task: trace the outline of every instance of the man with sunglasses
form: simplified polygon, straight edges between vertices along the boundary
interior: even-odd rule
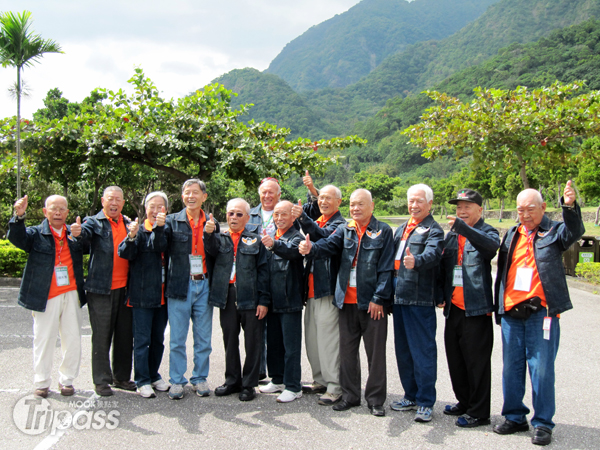
[[[255,387],[258,386],[261,352],[263,345],[263,326],[270,302],[269,279],[266,250],[259,236],[245,229],[250,216],[250,206],[244,199],[236,198],[227,203],[227,221],[229,228],[221,232],[216,246],[206,249],[209,257],[210,290],[208,304],[220,308],[220,320],[225,350],[225,383],[215,389],[215,396],[225,396],[239,392],[239,400],[244,401],[254,400],[256,394]],[[245,358],[243,368],[240,361],[239,340],[240,327],[244,330]]]

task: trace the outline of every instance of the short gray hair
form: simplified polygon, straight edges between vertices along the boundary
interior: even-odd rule
[[[360,192],[367,194],[368,197],[371,202],[373,201],[372,195],[370,191],[366,189],[361,188],[353,191],[351,195],[352,196],[357,193],[362,193]]]
[[[410,187],[407,192],[407,200],[411,193],[411,192],[418,191],[423,191],[425,194],[427,202],[429,202],[433,200],[433,192],[431,188],[427,185],[425,184],[417,184]]]
[[[185,190],[185,189],[191,185],[196,184],[199,186],[203,193],[206,193],[206,186],[204,182],[199,179],[195,178],[193,178],[186,181],[185,181],[182,187],[182,194]]]
[[[329,185],[324,186],[319,190],[322,191],[327,188],[332,188],[335,192],[337,200],[342,198],[342,194],[340,189],[333,185],[329,184]]]
[[[44,207],[47,207],[49,201],[56,199],[63,199],[67,205],[67,209],[68,207],[68,201],[66,197],[59,195],[52,195],[48,197],[47,197],[44,204]]]
[[[169,210],[168,209],[168,200],[167,196],[164,192],[160,191],[156,191],[149,193],[146,197],[144,201],[144,205],[146,208],[150,200],[156,197],[161,197],[164,201],[165,209]]]
[[[120,186],[113,185],[115,186],[109,186],[104,189],[103,193],[103,197],[105,197],[108,192],[113,191],[117,191],[124,195],[122,188],[118,187]]]
[[[279,183],[278,183],[276,179],[272,178],[273,179],[266,179],[259,185],[258,190],[259,196],[261,193],[261,188],[265,183],[270,182],[274,183],[277,185],[278,189],[278,194],[281,194],[281,187]]]
[[[522,198],[527,195],[532,195],[533,197],[539,204],[541,206],[544,202],[543,198],[540,192],[534,189],[529,188],[524,190],[519,193],[517,197],[517,201],[519,201],[519,198]]]
[[[226,207],[226,211],[229,211],[230,207],[233,207],[233,204],[239,202],[243,204],[243,207],[245,211],[249,216],[250,212],[250,206],[247,201],[241,198],[235,198],[228,201]]]

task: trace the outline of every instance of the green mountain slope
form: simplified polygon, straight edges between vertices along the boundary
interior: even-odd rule
[[[311,28],[303,34],[289,43],[272,62],[266,72],[279,75],[297,92],[328,87],[344,87],[357,81],[377,67],[386,57],[402,51],[410,44],[431,39],[439,40],[451,35],[481,15],[487,7],[499,0],[415,0],[410,3],[404,0],[364,0],[347,11]]]

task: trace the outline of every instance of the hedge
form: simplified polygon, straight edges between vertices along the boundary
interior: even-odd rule
[[[600,285],[600,263],[589,262],[587,263],[578,263],[575,268],[576,275],[583,278],[587,281],[596,285]]]

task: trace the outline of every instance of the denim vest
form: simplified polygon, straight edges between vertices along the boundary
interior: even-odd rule
[[[167,242],[164,233],[164,227],[154,227],[152,231],[147,231],[142,223],[134,240],[124,239],[117,250],[120,257],[129,260],[128,299],[131,307],[150,308],[161,307],[163,270],[161,254],[167,250]]]
[[[278,240],[274,240],[274,244],[272,250],[267,252],[270,276],[270,288],[272,300],[272,312],[277,313],[297,312],[302,310],[304,294],[303,291],[303,256],[299,253],[298,246],[302,239],[301,233],[292,226]]]
[[[540,224],[534,240],[534,257],[547,304],[549,316],[554,316],[572,308],[562,260],[562,252],[564,252],[584,234],[585,230],[579,206],[575,204],[573,208],[565,207],[561,198],[561,204],[563,208],[563,222],[551,221],[545,214]],[[518,225],[511,228],[503,238],[498,259],[498,270],[495,287],[495,299],[498,315],[504,315],[504,294],[507,275],[518,238]],[[501,317],[497,316],[498,323]]]
[[[45,311],[54,272],[56,252],[55,243],[47,218],[40,225],[26,228],[24,220],[20,220],[13,216],[9,222],[8,240],[19,249],[23,250],[29,254],[23,274],[18,301],[19,305],[31,310],[41,312]],[[72,261],[80,304],[82,307],[86,302],[86,296],[84,291],[83,270],[83,244],[81,237],[73,238],[70,234],[70,226],[67,225],[67,241]]]
[[[307,259],[304,274],[305,295],[308,297],[308,286],[309,276],[312,269],[314,285],[314,298],[322,298],[330,295],[334,295],[337,277],[340,265],[340,254],[327,258]],[[298,220],[304,234],[310,235],[311,241],[315,242],[328,237],[341,225],[347,223],[339,211],[332,215],[322,229],[318,224],[310,218],[305,210]]]
[[[165,296],[170,299],[182,300],[186,300],[187,296],[190,279],[190,266],[189,257],[192,253],[192,246],[193,234],[192,229],[188,221],[186,207],[180,212],[168,215],[166,219],[165,228],[165,234],[167,241],[167,259],[168,263]],[[219,225],[216,221],[216,228],[213,233],[203,233],[203,238],[205,255],[214,250],[218,244],[218,235],[220,231]],[[204,260],[204,264],[208,263]]]
[[[402,262],[397,274],[397,280],[395,292],[395,305],[434,306],[442,301],[437,295],[438,290],[437,286],[439,269],[443,248],[444,234],[443,230],[430,214],[412,231],[407,240],[405,248],[409,248],[415,259],[414,269],[406,269]],[[394,257],[399,248],[404,231],[408,221],[396,230],[394,238]]]
[[[494,311],[492,288],[491,261],[495,256],[500,244],[499,231],[487,224],[481,219],[471,227],[458,217],[454,225],[445,238],[442,256],[440,276],[440,294],[442,298],[438,303],[445,303],[444,314],[447,318],[450,312],[452,295],[454,291],[453,280],[454,269],[458,260],[458,236],[462,234],[466,239],[463,253],[462,268],[463,292],[465,311],[465,316],[476,316],[490,313]]]
[[[94,216],[86,217],[83,222],[81,234],[85,243],[89,248],[90,257],[88,271],[88,276],[85,283],[85,287],[86,291],[98,294],[107,295],[111,294],[113,265],[114,246],[111,225],[102,209],[99,213]],[[129,225],[130,221],[127,217],[122,216],[125,227]]]
[[[393,240],[392,231],[389,225],[378,221],[373,215],[360,242],[356,269],[357,279],[357,307],[361,310],[368,310],[370,301],[379,305],[390,306],[392,295],[392,276],[394,267],[393,258]],[[358,243],[358,236],[356,230],[343,223],[328,237],[313,244],[309,258],[320,258],[341,255],[340,266],[336,282],[335,295],[335,303],[338,308],[343,308],[346,291],[349,284],[350,273],[354,259],[357,253]]]
[[[256,309],[258,305],[270,307],[269,274],[267,259],[267,253],[259,235],[244,230],[241,235],[235,259],[236,267],[236,277],[235,286],[237,295],[236,305],[238,310],[251,310]],[[225,310],[227,302],[230,278],[234,260],[234,246],[229,232],[220,232],[218,248],[211,248],[209,264],[210,269],[210,288],[208,304]]]

